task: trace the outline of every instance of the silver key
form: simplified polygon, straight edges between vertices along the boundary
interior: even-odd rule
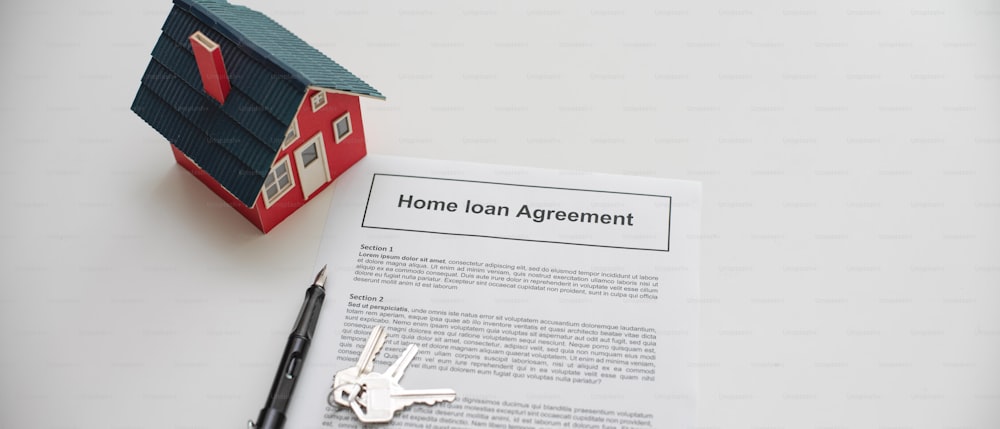
[[[410,344],[390,367],[387,368],[384,374],[390,377],[394,382],[398,384],[406,369],[419,350],[415,344]]]
[[[374,364],[374,359],[383,346],[387,335],[384,326],[374,326],[357,362],[354,366],[338,371],[334,377],[333,390],[328,397],[328,403],[332,406],[339,405],[345,407],[351,407],[351,401],[347,398],[353,398],[360,391],[360,387],[357,383],[358,379],[372,371]]]
[[[351,402],[351,406],[360,421],[366,423],[383,423],[391,421],[395,413],[414,403],[422,403],[430,405],[443,401],[450,402],[456,398],[456,392],[451,389],[404,389],[388,375],[374,372],[363,376],[357,381],[361,388],[361,393]]]

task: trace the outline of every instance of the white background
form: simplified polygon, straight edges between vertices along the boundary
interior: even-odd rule
[[[701,428],[994,428],[1000,426],[1000,47],[1000,3],[984,1],[806,2],[410,2],[368,3],[290,0],[250,2],[387,95],[388,101],[362,101],[369,152],[698,180],[703,183],[701,360],[689,364],[701,370]],[[7,428],[238,428],[262,406],[284,342],[309,279],[330,196],[328,191],[265,237],[175,164],[164,139],[128,110],[169,5],[169,1],[5,2],[0,8],[0,135],[3,144],[0,282],[0,426]]]

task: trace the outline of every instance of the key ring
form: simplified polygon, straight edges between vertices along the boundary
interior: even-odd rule
[[[336,400],[336,395],[338,391],[343,391],[350,387],[357,387],[357,390],[352,389],[351,393],[349,391],[347,402],[354,400],[360,393],[362,386],[356,383],[351,382],[333,386],[331,391],[328,396],[327,401],[329,405],[333,407],[342,408],[342,407]]]

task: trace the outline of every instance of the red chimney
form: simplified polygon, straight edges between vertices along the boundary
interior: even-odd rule
[[[222,56],[220,46],[198,30],[189,37],[205,91],[220,103],[224,103],[230,89],[230,84]]]

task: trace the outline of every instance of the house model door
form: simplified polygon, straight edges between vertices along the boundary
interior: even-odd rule
[[[313,193],[326,182],[330,181],[329,171],[321,132],[305,143],[294,152],[299,178],[304,199],[308,200]]]

